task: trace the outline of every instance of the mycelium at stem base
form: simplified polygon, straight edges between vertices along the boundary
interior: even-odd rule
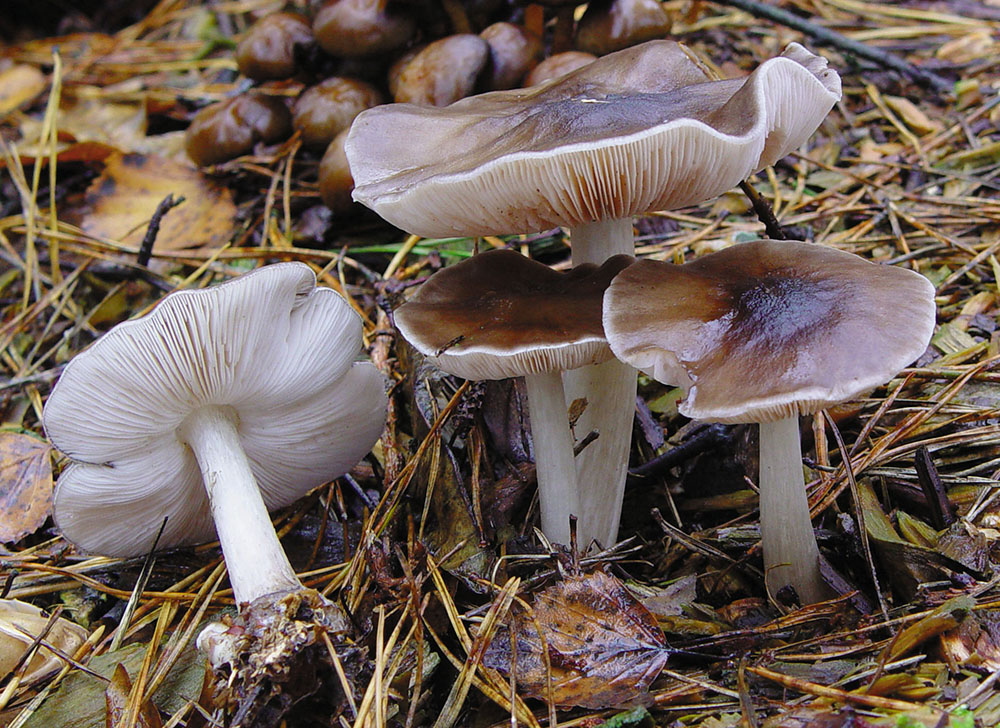
[[[564,374],[567,407],[575,400],[585,398],[588,404],[574,426],[579,439],[594,431],[598,432],[598,437],[583,449],[575,459],[580,506],[578,526],[578,542],[584,549],[594,540],[607,548],[617,541],[627,470],[637,387],[637,369],[615,359],[606,362],[569,371]],[[573,227],[570,232],[573,266],[588,263],[600,264],[615,254],[634,255],[634,238],[631,218],[622,218]]]
[[[819,566],[819,551],[811,521],[803,472],[798,415],[759,424],[759,464],[760,517],[763,555],[765,566],[765,583],[773,599],[783,587],[791,586],[798,595],[800,603],[807,604],[822,601],[830,596],[830,591],[823,581]]]

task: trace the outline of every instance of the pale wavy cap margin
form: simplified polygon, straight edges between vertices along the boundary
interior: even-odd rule
[[[834,326],[850,332],[839,338],[835,329],[825,330],[802,345],[811,347],[832,342],[833,347],[855,347],[847,353],[814,351],[792,359],[797,365],[811,361],[816,365],[789,380],[789,370],[766,358],[752,358],[761,348],[748,352],[735,342],[719,368],[705,371],[704,362],[718,354],[711,348],[731,331],[731,313],[718,308],[716,318],[706,321],[685,321],[679,326],[664,317],[661,331],[670,330],[670,345],[665,345],[660,333],[638,327],[630,314],[654,303],[658,296],[686,308],[678,298],[688,294],[704,300],[702,291],[655,290],[657,273],[671,280],[684,267],[644,260],[617,276],[604,300],[604,328],[614,355],[664,383],[684,388],[686,396],[679,404],[679,412],[694,419],[726,423],[767,422],[816,411],[856,397],[888,381],[925,351],[935,328],[936,314],[933,285],[922,275],[906,269],[875,264],[849,253],[809,243],[764,240],[737,245],[722,252],[738,265],[740,254],[766,245],[792,263],[812,256],[814,268],[833,267],[839,258],[867,274],[866,291],[845,292],[845,298],[864,299],[864,308],[881,312],[882,321],[868,325],[863,322],[843,320]],[[776,394],[746,396],[754,387],[769,388],[773,380]],[[831,318],[841,317],[844,310],[837,310]],[[856,347],[868,347],[863,357]],[[647,321],[656,313],[646,311]]]
[[[441,109],[394,103],[365,111],[354,121],[345,147],[355,182],[354,198],[400,228],[426,237],[519,233],[627,217],[648,211],[686,207],[711,199],[802,145],[841,96],[840,78],[824,61],[793,42],[780,57],[768,60],[747,78],[711,82],[677,44],[670,41],[653,41],[605,56],[585,67],[533,89],[494,92],[467,98]],[[580,142],[558,124],[530,118],[539,98],[572,110],[571,124],[601,126],[603,121],[587,122],[588,116],[630,118],[630,94],[642,95],[646,110],[659,99],[664,112],[657,123],[603,139]],[[538,136],[512,144],[519,131],[551,127],[553,138]],[[557,99],[561,88],[566,88],[569,98]],[[618,77],[625,77],[625,85],[614,87]],[[625,64],[640,71],[621,72]]]
[[[369,362],[354,362],[361,347],[361,319],[339,295],[327,288],[317,288],[314,273],[302,263],[270,265],[212,288],[169,294],[149,315],[118,325],[69,362],[43,410],[43,423],[49,439],[75,462],[62,472],[55,490],[54,518],[66,538],[86,551],[125,557],[148,551],[165,515],[169,518],[159,545],[164,548],[214,539],[214,528],[198,465],[189,449],[179,442],[174,432],[192,409],[205,404],[232,406],[239,418],[239,431],[267,508],[286,506],[310,489],[344,473],[372,448],[384,424],[386,401],[384,379]]]

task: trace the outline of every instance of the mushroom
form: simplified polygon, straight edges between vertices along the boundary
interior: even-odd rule
[[[489,251],[437,272],[421,285],[416,294],[394,312],[394,320],[404,338],[446,372],[472,380],[525,377],[537,476],[542,530],[550,540],[570,544],[570,515],[576,515],[584,529],[596,515],[582,509],[577,488],[573,441],[560,372],[612,359],[601,326],[601,300],[610,280],[633,260],[630,256],[615,256],[599,267],[588,263],[561,274],[512,250]]]
[[[600,55],[620,50],[632,45],[666,36],[670,32],[671,21],[662,4],[656,0],[591,0],[577,26],[575,43],[578,50]]]
[[[147,553],[164,518],[160,548],[207,541],[218,534],[237,604],[247,604],[266,596],[303,590],[278,540],[267,511],[290,504],[309,490],[343,474],[371,449],[383,426],[386,407],[383,379],[371,363],[354,361],[361,344],[361,320],[348,304],[330,288],[317,288],[311,268],[298,262],[271,265],[209,289],[171,293],[147,316],[119,324],[68,364],[43,409],[43,423],[49,439],[74,462],[61,473],[54,494],[54,519],[66,538],[84,550],[112,556],[132,556]]]
[[[185,133],[185,148],[189,157],[200,166],[204,166],[221,163],[250,152],[258,142],[270,143],[282,140],[292,134],[291,116],[283,101],[275,97],[249,92],[206,107],[198,112]]]
[[[465,97],[473,92],[490,59],[490,45],[481,37],[471,34],[455,34],[433,41],[414,55],[400,70],[392,85],[394,100],[401,102],[432,106],[445,106]]]
[[[490,61],[487,85],[489,90],[509,89],[519,85],[526,74],[537,65],[541,50],[541,39],[521,26],[506,22],[497,22],[488,26],[479,34],[489,45]]]
[[[726,423],[760,422],[760,506],[762,543],[769,591],[774,595],[785,586],[793,586],[803,604],[819,601],[828,593],[820,574],[817,547],[805,494],[798,417],[854,397],[883,383],[925,351],[935,324],[934,287],[926,278],[910,270],[874,264],[850,253],[805,242],[763,240],[736,245],[680,266],[649,260],[638,261],[616,277],[605,295],[603,319],[606,335],[616,356],[645,371],[659,381],[685,388],[686,396],[678,409],[689,418]]]
[[[397,103],[368,110],[357,116],[345,145],[355,183],[354,197],[409,233],[434,237],[532,232],[559,226],[569,226],[574,265],[601,262],[613,254],[633,254],[632,216],[650,210],[677,208],[699,203],[730,189],[754,171],[773,162],[804,142],[840,96],[840,78],[819,58],[795,43],[743,80],[711,81],[680,45],[669,41],[653,41],[603,57],[565,76],[530,89],[490,92],[437,109]],[[576,459],[586,513],[601,513],[606,520],[591,532],[581,531],[581,541],[613,542],[616,538],[635,400],[635,371],[615,361],[567,374],[567,396],[589,402],[579,426],[601,436]]]
[[[353,120],[361,111],[382,103],[382,95],[376,88],[362,81],[351,78],[334,76],[304,90],[291,106],[292,125],[300,131],[303,143],[309,146],[324,148],[341,132],[347,129]]]
[[[544,59],[526,75],[523,85],[527,87],[534,86],[563,76],[577,69],[587,65],[598,59],[596,55],[580,51],[566,51],[561,53],[554,54]]]
[[[297,70],[296,53],[315,44],[309,21],[300,14],[288,12],[274,12],[263,17],[252,25],[237,45],[235,56],[238,68],[242,74],[256,81],[290,78]]]
[[[370,57],[394,51],[406,45],[415,34],[417,29],[413,17],[404,11],[397,11],[388,0],[330,0],[323,3],[317,11],[313,21],[313,31],[317,42],[323,50],[332,55],[345,58]]]

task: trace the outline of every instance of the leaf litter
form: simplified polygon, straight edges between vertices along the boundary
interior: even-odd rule
[[[1000,147],[996,57],[1000,18],[992,4],[952,0],[874,5],[847,0],[782,0],[771,5],[954,81],[953,94],[942,94],[829,46],[822,50],[845,79],[845,97],[807,147],[752,180],[784,228],[801,237],[921,272],[937,286],[938,332],[926,354],[886,386],[831,413],[844,445],[821,415],[804,424],[810,503],[824,554],[843,580],[841,598],[807,607],[770,599],[760,586],[753,433],[736,427],[702,442],[672,406],[677,393],[644,379],[639,392],[650,408],[632,464],[665,463],[636,473],[627,491],[622,536],[637,536],[631,547],[584,559],[586,573],[559,577],[556,560],[531,529],[533,478],[524,407],[514,385],[471,386],[423,373],[394,333],[383,304],[451,260],[486,245],[509,245],[561,267],[569,251],[561,231],[491,241],[410,239],[365,219],[334,220],[317,207],[315,159],[292,143],[258,150],[212,174],[173,172],[178,136],[193,107],[237,90],[232,55],[195,27],[207,11],[192,0],[167,0],[131,27],[29,40],[0,49],[5,174],[0,209],[0,412],[8,430],[40,434],[40,407],[65,362],[113,324],[145,310],[170,289],[215,284],[264,261],[303,260],[362,312],[375,363],[396,386],[390,419],[372,460],[276,516],[303,580],[346,605],[371,668],[348,691],[340,725],[583,725],[804,726],[988,726],[1000,723],[1000,597],[996,580],[1000,463],[1000,288]],[[43,682],[0,681],[0,723],[47,725],[197,725],[211,708],[196,681],[181,691],[172,680],[188,671],[195,627],[232,604],[213,545],[158,556],[144,582],[139,561],[79,555],[44,520],[51,483],[47,448],[23,434],[3,445],[1,584],[6,596],[65,611],[91,635]],[[730,76],[753,66],[804,34],[734,4],[665,0],[675,36]],[[729,194],[721,203],[639,219],[639,254],[679,262],[764,233],[743,199]],[[149,270],[134,257],[154,209],[168,193],[185,195],[195,218],[185,230],[161,228]],[[238,34],[267,2],[212,6],[216,32]],[[939,483],[928,490],[917,461],[924,448]],[[949,526],[936,521],[941,493],[958,519]],[[104,682],[119,661],[129,667],[130,681]],[[129,175],[128,155],[150,174],[151,182]],[[68,705],[86,695],[92,719]],[[51,91],[59,49],[61,97]],[[219,205],[197,205],[217,188]]]

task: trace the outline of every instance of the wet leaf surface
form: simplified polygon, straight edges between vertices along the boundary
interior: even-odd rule
[[[519,611],[509,626],[498,632],[486,652],[482,663],[507,675],[512,671],[521,694],[541,698],[561,707],[578,706],[593,708],[605,708],[645,702],[649,686],[666,664],[672,652],[654,617],[618,579],[601,570],[589,574],[567,576],[534,596],[530,610]]]
[[[137,245],[142,241],[153,213],[166,196],[183,197],[185,201],[164,215],[153,251],[163,251],[205,246],[218,246],[228,241],[232,233],[236,212],[231,193],[225,188],[213,182],[196,169],[155,155],[125,154],[115,153],[107,158],[103,172],[89,187],[86,194],[86,210],[82,213],[81,228],[93,235],[118,240],[127,245]]]
[[[33,436],[14,432],[0,431],[0,542],[14,541],[34,532],[44,523],[52,508],[53,479],[50,454],[52,448],[48,443]]]

